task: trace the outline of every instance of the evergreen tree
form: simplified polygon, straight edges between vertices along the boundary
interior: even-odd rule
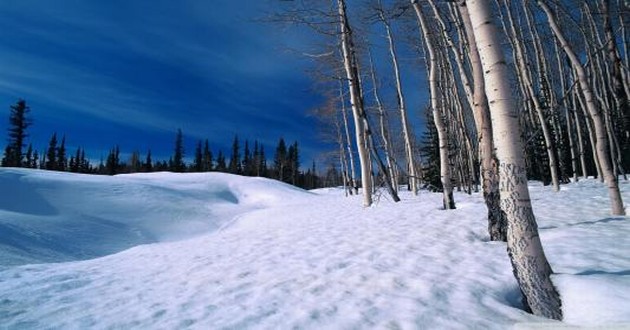
[[[287,167],[290,180],[291,184],[298,185],[299,171],[299,156],[298,145],[296,141],[288,148],[287,161]]]
[[[215,170],[221,172],[227,172],[227,168],[226,164],[225,157],[222,152],[223,151],[219,151],[217,158],[217,164]]]
[[[33,153],[33,154],[30,165],[28,166],[31,168],[36,169],[38,168],[39,154],[37,150],[36,149]]]
[[[421,141],[420,152],[422,158],[425,162],[423,169],[424,179],[429,190],[437,192],[442,192],[442,187],[440,167],[440,156],[438,132],[434,122],[431,108],[427,108],[425,111],[426,131],[424,133]]]
[[[139,151],[135,150],[131,154],[128,166],[128,170],[131,174],[132,173],[140,172],[142,168],[142,164],[140,160],[140,155]]]
[[[33,151],[32,144],[29,143],[28,148],[26,153],[26,157],[23,167],[30,168],[32,168],[33,158],[34,156]]]
[[[152,172],[153,170],[153,164],[151,154],[151,150],[149,149],[147,153],[147,156],[145,161],[143,165],[143,170],[146,172]]]
[[[21,167],[23,158],[22,148],[24,147],[24,141],[27,136],[26,130],[32,123],[26,115],[31,111],[24,100],[20,99],[15,105],[10,106],[10,114],[9,121],[10,125],[8,135],[9,142],[5,150],[5,154],[2,160],[2,166],[15,167]]]
[[[59,171],[66,171],[67,167],[67,158],[65,144],[65,134],[62,138],[61,144],[57,150],[57,168],[55,168]]]
[[[232,152],[229,163],[228,169],[229,173],[238,174],[240,174],[242,171],[240,160],[240,156],[239,145],[238,137],[235,135],[233,142],[232,148]]]
[[[251,152],[249,148],[248,140],[245,140],[243,157],[242,166],[242,170],[244,175],[249,176],[253,175],[252,162],[252,156]]]
[[[268,174],[267,163],[264,149],[264,145],[260,144],[260,151],[259,166],[258,164],[259,170],[259,176],[266,177],[268,177]]]
[[[281,181],[285,181],[287,162],[287,149],[286,144],[283,138],[280,138],[276,151],[274,158],[274,166],[275,178]]]
[[[183,135],[181,129],[178,129],[176,138],[174,154],[172,158],[172,162],[170,163],[171,167],[171,171],[176,172],[184,172],[186,168],[183,158],[184,158]]]
[[[193,165],[193,171],[196,172],[203,172],[204,170],[203,153],[202,148],[202,144],[201,140],[199,140],[196,147],[195,153],[195,157]]]
[[[57,155],[57,136],[54,132],[50,140],[48,148],[46,154],[45,169],[50,170],[55,170],[58,168]]]
[[[205,172],[214,170],[213,169],[213,156],[211,151],[209,147],[209,143],[207,139],[206,139],[204,144],[203,155],[203,171]]]
[[[81,164],[81,148],[79,147],[76,152],[74,156],[71,157],[69,164],[69,171],[75,173],[76,173],[80,172]]]
[[[255,140],[254,147],[253,155],[251,160],[253,169],[252,171],[252,175],[256,176],[260,176],[261,175],[260,162],[260,154],[259,145],[257,140]]]
[[[107,158],[105,169],[107,174],[112,175],[119,173],[120,169],[120,162],[119,157],[120,153],[118,145],[116,145],[110,152]]]

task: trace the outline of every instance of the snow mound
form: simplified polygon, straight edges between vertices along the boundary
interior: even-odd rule
[[[418,197],[401,191],[402,202],[395,204],[382,195],[376,206],[363,209],[360,196],[343,197],[342,189],[324,189],[309,193],[269,180],[218,174],[144,174],[99,177],[21,170],[0,170],[0,183],[37,202],[32,205],[17,196],[3,198],[0,213],[2,255],[17,256],[6,248],[23,249],[21,256],[42,262],[42,254],[33,253],[34,247],[75,260],[59,249],[69,243],[89,250],[102,248],[98,240],[107,237],[109,249],[125,240],[114,235],[139,233],[156,244],[142,244],[98,258],[71,262],[0,267],[0,327],[12,329],[288,329],[562,329],[589,326],[595,329],[627,329],[630,312],[630,256],[630,218],[609,216],[606,187],[593,179],[563,186],[558,194],[537,183],[529,186],[545,252],[556,274],[552,279],[562,297],[565,322],[550,321],[524,312],[504,243],[488,242],[486,211],[482,196],[456,193],[457,210],[441,210],[442,195],[422,191]],[[630,202],[630,184],[622,183],[622,197]],[[7,224],[18,227],[14,232],[6,232]]]
[[[4,192],[0,202],[0,265],[7,265],[87,259],[117,252],[141,244],[178,240],[214,231],[229,224],[236,215],[252,209],[282,204],[310,196],[307,192],[279,182],[262,178],[249,178],[220,173],[180,174],[170,173],[156,173],[121,175],[110,177],[34,170],[1,168],[0,173],[0,185]]]

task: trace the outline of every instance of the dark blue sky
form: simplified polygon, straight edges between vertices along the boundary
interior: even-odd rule
[[[117,143],[125,154],[138,149],[143,155],[150,147],[156,159],[167,159],[171,155],[177,128],[183,129],[188,157],[192,156],[196,140],[209,138],[215,154],[220,148],[227,154],[235,133],[242,140],[260,139],[270,157],[279,137],[301,143],[302,163],[307,166],[318,153],[335,148],[320,142],[314,120],[307,112],[321,103],[321,97],[312,91],[312,84],[305,72],[310,62],[285,50],[302,46],[304,36],[273,25],[253,22],[264,12],[265,1],[236,1],[226,0],[196,1],[135,1],[119,0],[97,1],[69,0],[42,1],[26,0],[3,0],[0,10],[0,106],[8,119],[8,107],[23,97],[31,107],[34,123],[30,130],[30,140],[40,152],[45,148],[52,133],[65,134],[70,153],[80,146],[85,148],[90,158],[97,160]],[[0,127],[7,128],[8,120],[0,118]]]

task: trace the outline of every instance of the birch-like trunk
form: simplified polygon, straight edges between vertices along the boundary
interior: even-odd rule
[[[351,195],[358,194],[358,186],[356,178],[356,173],[351,138],[347,113],[346,104],[343,87],[343,86],[340,80],[339,85],[339,90],[341,107],[341,111],[343,120],[346,142],[347,153],[348,157],[350,170],[348,174],[350,176],[348,184],[349,184],[348,190]]]
[[[604,179],[607,185],[611,204],[611,211],[613,215],[625,215],[625,212],[618,184],[618,179],[614,172],[611,164],[609,144],[606,129],[602,115],[602,111],[597,108],[591,87],[588,83],[586,73],[577,56],[571,48],[557,24],[555,16],[549,7],[543,1],[537,0],[538,4],[546,14],[549,24],[555,36],[561,44],[561,46],[569,58],[575,70],[583,94],[587,109],[591,118],[595,130],[597,155],[601,168]]]
[[[542,106],[537,96],[529,73],[530,69],[526,62],[525,53],[516,28],[511,12],[508,7],[507,12],[510,25],[510,31],[514,40],[513,44],[517,63],[518,73],[524,86],[525,94],[523,96],[531,101],[534,107],[540,126],[542,130],[546,149],[549,160],[549,168],[551,176],[553,191],[559,191],[558,162],[556,158],[555,142],[552,137],[551,132],[543,111]]]
[[[398,59],[390,24],[388,20],[385,16],[382,10],[378,10],[379,17],[385,28],[389,51],[394,71],[394,75],[396,86],[397,103],[399,112],[400,114],[403,137],[405,145],[405,151],[407,162],[407,167],[409,175],[409,185],[414,195],[418,195],[418,176],[416,172],[416,166],[414,156],[411,134],[403,91],[401,76],[399,68]]]
[[[612,75],[611,73],[613,95],[617,108],[621,115],[623,131],[623,137],[627,143],[630,143],[630,104],[624,86],[622,71],[622,63],[617,48],[616,37],[612,25],[610,17],[610,0],[601,0],[600,9],[604,19],[604,25],[606,40],[606,46],[609,64],[611,65]],[[628,49],[626,48],[625,52],[628,53]]]
[[[560,296],[552,283],[550,277],[552,270],[544,254],[531,204],[528,190],[523,148],[520,138],[516,103],[511,93],[509,72],[499,39],[499,31],[494,24],[489,0],[471,0],[467,2],[477,46],[484,71],[485,87],[491,114],[494,140],[500,165],[499,167],[501,206],[507,216],[508,226],[507,245],[515,276],[525,298],[525,302],[535,315],[556,319],[562,319]]]
[[[420,5],[416,0],[410,0],[415,10],[422,29],[423,35],[427,48],[429,60],[429,78],[431,106],[435,125],[438,133],[438,137],[440,154],[440,165],[441,181],[443,188],[443,203],[444,209],[454,209],[455,205],[452,188],[449,159],[448,140],[445,123],[443,121],[439,99],[437,76],[438,72],[437,64],[436,47]]]
[[[351,29],[347,17],[345,0],[337,0],[340,30],[341,46],[344,67],[346,74],[350,96],[351,105],[353,113],[355,128],[355,134],[361,169],[361,175],[363,199],[363,205],[367,207],[372,204],[372,188],[370,158],[366,141],[366,129],[364,121],[365,115],[365,111],[362,97],[360,89],[360,83]]]
[[[387,116],[378,91],[378,82],[376,76],[376,69],[373,62],[372,54],[368,51],[369,54],[370,68],[373,92],[376,103],[379,116],[379,122],[381,137],[383,145],[383,150],[385,154],[387,170],[389,173],[391,184],[396,191],[398,191],[398,179],[395,171],[394,162],[392,159],[392,153],[389,133]]]
[[[461,16],[469,46],[469,56],[472,69],[473,85],[473,113],[477,130],[481,168],[482,189],[485,203],[488,210],[488,229],[491,241],[506,241],[507,227],[505,216],[500,207],[499,181],[498,170],[498,162],[494,154],[494,150],[491,119],[485,92],[485,86],[482,67],[467,7],[465,1],[461,1],[458,7]]]

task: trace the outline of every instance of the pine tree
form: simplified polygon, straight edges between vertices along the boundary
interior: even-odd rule
[[[243,158],[242,164],[242,168],[243,174],[247,176],[251,176],[253,174],[252,165],[252,155],[249,146],[248,140],[245,140]]]
[[[280,138],[276,151],[274,158],[274,168],[276,180],[277,179],[281,181],[285,181],[287,162],[287,149],[286,144],[283,138]]]
[[[29,143],[28,148],[26,154],[26,158],[22,166],[28,168],[32,168],[31,166],[33,162],[33,158],[34,154],[33,153],[33,149],[32,144]]]
[[[235,135],[233,142],[232,149],[232,153],[230,159],[228,169],[230,174],[231,173],[236,174],[240,174],[242,171],[240,160],[240,156],[239,145],[238,137]]]
[[[221,172],[227,172],[227,168],[226,164],[225,157],[222,152],[223,151],[219,151],[217,158],[217,164],[215,170]]]
[[[116,145],[110,152],[107,158],[105,169],[107,174],[112,175],[119,173],[120,169],[120,161],[119,159],[120,153],[118,145]]]
[[[66,171],[67,167],[67,158],[65,144],[65,134],[62,138],[61,144],[57,150],[57,168],[55,168],[59,171]]]
[[[442,192],[442,184],[440,174],[440,155],[438,135],[434,122],[431,108],[427,108],[425,111],[425,115],[426,129],[421,140],[420,153],[422,158],[425,162],[423,169],[424,178],[423,178],[428,189],[435,192]]]
[[[151,154],[151,150],[149,149],[147,153],[146,159],[143,165],[143,170],[146,172],[151,172],[154,170],[152,160]]]
[[[205,172],[214,170],[213,169],[213,157],[212,153],[210,149],[208,140],[206,139],[204,144],[203,155],[203,171]]]
[[[10,106],[10,115],[9,120],[10,126],[8,134],[9,143],[5,149],[5,154],[2,160],[2,166],[15,167],[21,167],[23,158],[22,148],[24,147],[24,141],[27,136],[26,130],[32,123],[30,119],[26,115],[31,111],[24,100],[20,99],[15,105]]]
[[[174,154],[172,158],[172,162],[170,163],[171,167],[171,171],[176,172],[180,172],[180,173],[185,171],[186,167],[183,160],[184,154],[183,139],[183,135],[181,129],[178,129],[176,138]]]
[[[287,160],[287,164],[288,172],[291,184],[298,185],[299,169],[299,156],[298,145],[296,141],[288,148]]]
[[[58,168],[57,155],[57,136],[54,132],[50,140],[48,148],[46,154],[45,169],[50,170],[55,170]]]
[[[129,172],[132,173],[140,172],[141,168],[140,153],[139,151],[135,150],[134,150],[131,155],[129,162],[128,169]]]
[[[194,172],[202,172],[204,169],[203,157],[202,148],[202,144],[201,140],[199,140],[196,147],[195,154],[194,162],[192,167]]]

